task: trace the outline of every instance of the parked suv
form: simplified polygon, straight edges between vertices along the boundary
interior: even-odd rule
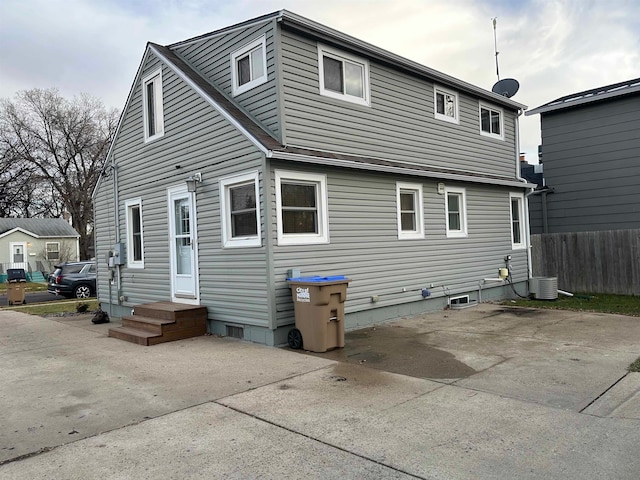
[[[48,288],[49,293],[66,297],[87,298],[95,295],[96,289],[96,263],[93,261],[85,261],[83,262],[74,262],[64,263],[55,267],[54,273],[50,275],[49,279]]]

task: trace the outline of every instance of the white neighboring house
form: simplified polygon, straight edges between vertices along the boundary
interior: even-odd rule
[[[6,281],[6,269],[17,268],[23,268],[29,278],[35,281],[44,281],[46,275],[52,272],[55,265],[65,261],[79,261],[79,235],[65,219],[14,218],[0,218],[0,281]]]

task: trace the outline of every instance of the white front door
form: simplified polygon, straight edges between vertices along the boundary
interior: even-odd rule
[[[169,222],[172,301],[193,304],[199,304],[196,224],[195,219],[195,199],[194,194],[187,191],[186,186],[181,186],[168,189],[168,216]]]
[[[19,269],[21,268],[28,272],[27,246],[26,242],[10,242],[10,267],[8,268]]]

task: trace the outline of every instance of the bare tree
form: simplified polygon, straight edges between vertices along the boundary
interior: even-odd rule
[[[92,236],[93,213],[91,195],[101,172],[109,146],[115,133],[119,114],[115,109],[108,110],[100,100],[84,94],[69,100],[62,97],[56,89],[33,89],[18,93],[14,101],[0,100],[0,155],[13,165],[24,165],[33,176],[27,187],[22,189],[26,206],[22,214],[43,216],[48,215],[59,216],[62,207],[71,214],[73,227],[80,233],[80,258],[87,258]]]

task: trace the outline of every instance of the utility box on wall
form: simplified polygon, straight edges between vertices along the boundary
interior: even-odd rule
[[[124,244],[122,242],[114,244],[111,255],[110,265],[117,266],[115,265],[120,265],[120,266],[125,264]]]

